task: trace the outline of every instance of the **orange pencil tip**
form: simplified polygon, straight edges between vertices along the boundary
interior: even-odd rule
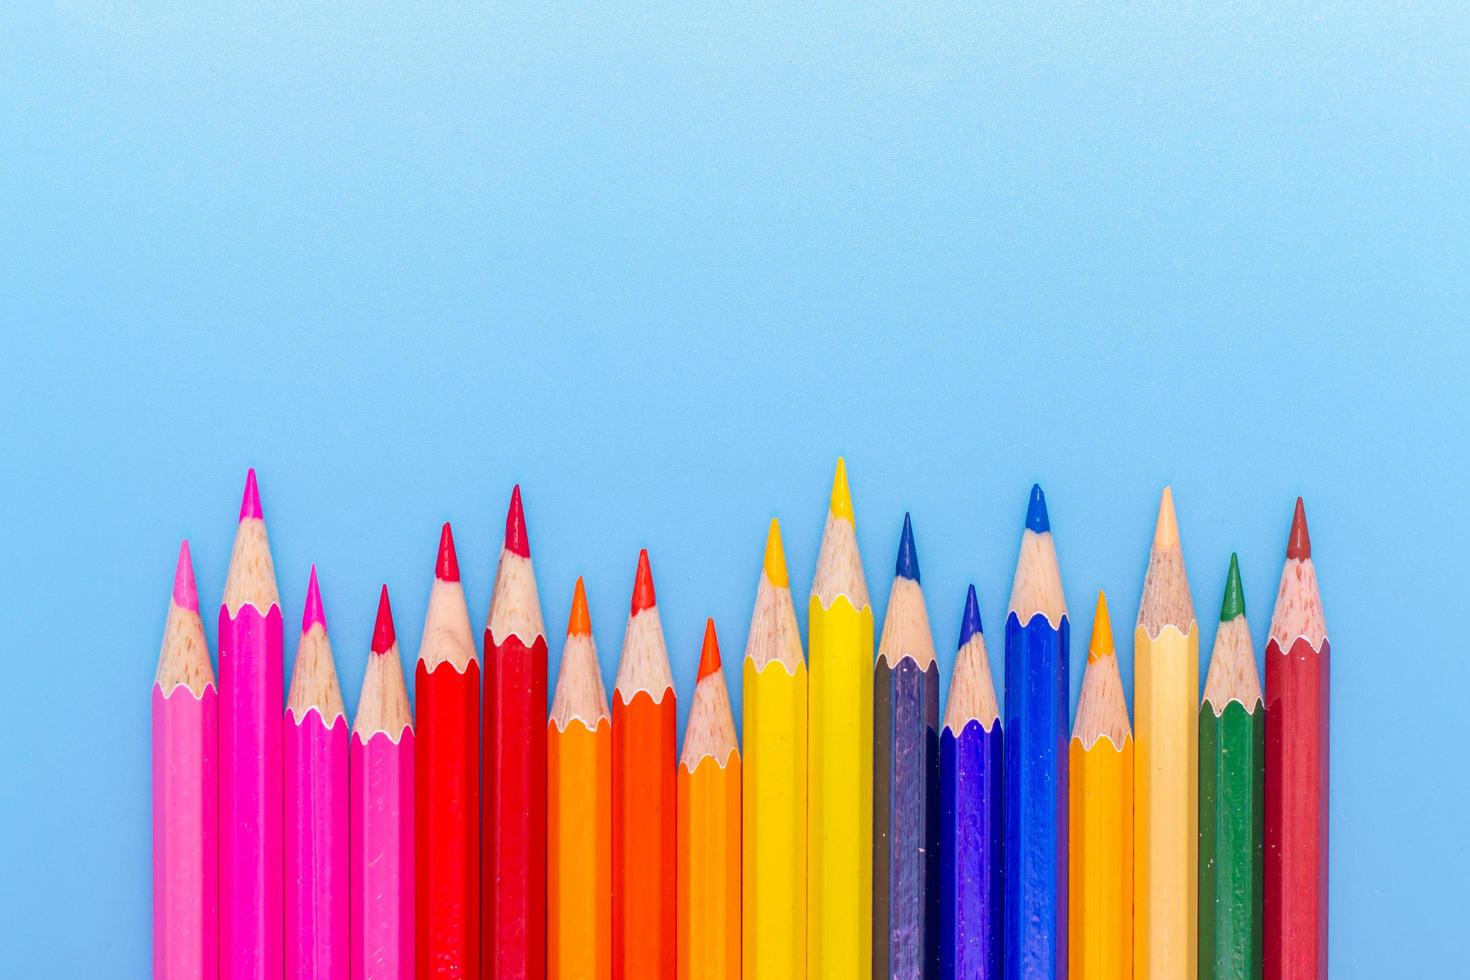
[[[1311,543],[1304,508],[1303,499],[1299,496],[1296,501],[1294,513],[1289,537],[1287,553],[1288,559],[1305,560],[1311,558]]]
[[[647,549],[640,551],[631,604],[631,614],[655,607],[656,599]]]
[[[576,581],[567,630],[568,636],[586,636],[591,634],[590,619],[583,578],[579,576]]]
[[[702,679],[720,670],[721,662],[715,625],[713,618],[709,618],[706,623],[697,678]]]

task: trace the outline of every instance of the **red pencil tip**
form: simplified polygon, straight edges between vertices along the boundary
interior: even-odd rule
[[[263,516],[255,471],[251,467],[247,473],[239,517],[242,521],[248,518],[263,519]]]
[[[698,670],[697,679],[702,679],[720,670],[721,664],[715,625],[713,618],[708,618],[706,625]]]
[[[522,557],[529,558],[529,547],[525,524],[519,485],[517,484],[513,489],[506,519],[504,548]]]
[[[655,607],[656,599],[647,549],[640,551],[630,611],[634,614]]]
[[[198,613],[198,597],[190,549],[187,539],[181,542],[172,592],[173,601],[179,607],[191,612]]]
[[[392,647],[396,641],[396,636],[387,587],[385,583],[381,589],[380,598],[374,630],[371,649],[374,654],[383,654]]]
[[[1288,559],[1305,560],[1311,558],[1311,546],[1302,497],[1297,497],[1288,543],[1287,554]]]
[[[319,588],[316,566],[312,564],[311,568],[307,593],[302,622],[302,634],[307,633],[313,624],[320,625],[325,631],[326,625],[322,601]]]
[[[583,579],[580,575],[575,583],[574,593],[567,631],[569,636],[582,636],[591,635],[590,618]]]
[[[450,523],[446,521],[442,527],[435,572],[437,579],[448,582],[458,582],[461,578]]]

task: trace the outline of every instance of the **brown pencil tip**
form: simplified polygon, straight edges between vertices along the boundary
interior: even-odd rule
[[[702,679],[720,670],[721,664],[715,625],[713,618],[708,618],[706,624],[697,676],[698,679]]]
[[[631,614],[655,607],[656,599],[647,549],[640,550],[631,605]]]
[[[1303,499],[1299,496],[1296,500],[1295,508],[1288,541],[1287,555],[1288,559],[1305,560],[1311,558],[1311,543],[1304,508]]]
[[[590,617],[583,578],[579,576],[576,581],[567,630],[568,636],[586,636],[591,634]]]

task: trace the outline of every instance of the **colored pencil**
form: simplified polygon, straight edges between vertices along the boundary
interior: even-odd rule
[[[1067,976],[1068,850],[1069,623],[1045,498],[1039,486],[1032,487],[1005,628],[1005,741],[1004,946],[1006,979]]]
[[[982,631],[982,624],[974,585],[968,588],[940,746],[941,871],[940,876],[940,976],[945,980],[999,980],[1003,973],[1002,946],[1004,745],[997,700]]]
[[[352,980],[404,980],[414,975],[414,735],[411,712],[386,584],[382,590],[351,740],[349,765],[350,968]]]
[[[677,974],[680,980],[737,980],[741,975],[741,765],[733,718],[722,670],[714,622],[711,618],[706,625],[695,691],[688,718],[677,778]]]
[[[1134,746],[1105,596],[1100,590],[1093,621],[1089,650],[1069,753],[1069,855],[1070,859],[1069,974],[1072,980],[1131,980],[1133,967],[1133,809]]]
[[[483,822],[482,849],[483,973],[485,980],[540,980],[545,974],[546,832],[546,758],[547,646],[519,488],[512,491],[490,609],[484,633]]]
[[[874,672],[873,829],[873,977],[901,978],[938,976],[939,826],[939,677],[910,518],[906,513]]]
[[[1328,756],[1330,649],[1302,499],[1298,497],[1288,541],[1287,553],[1266,647],[1265,866],[1265,980],[1325,980],[1328,974]]]
[[[844,461],[838,460],[809,605],[808,864],[808,976],[813,980],[843,980],[872,973],[872,836],[873,616],[856,539],[853,510]]]
[[[1163,491],[1134,636],[1135,759],[1134,876],[1134,964],[1139,979],[1195,977],[1197,965],[1198,647],[1199,634],[1180,545],[1172,493],[1167,486]]]
[[[186,540],[180,547],[155,682],[152,689],[153,957],[155,980],[215,980],[218,974],[218,694],[200,614],[190,551]]]
[[[673,978],[676,974],[676,789],[676,698],[646,549],[640,554],[613,701],[612,822],[612,874],[613,892],[612,971],[615,978]]]
[[[1199,980],[1261,980],[1263,967],[1264,790],[1265,710],[1245,609],[1237,557],[1232,553],[1220,616],[1199,714]]]
[[[611,718],[592,633],[583,579],[577,579],[548,730],[548,840],[547,967],[550,980],[609,980],[612,974],[611,945],[612,852],[611,847],[612,741]]]
[[[415,941],[416,977],[473,980],[480,976],[480,762],[479,758],[480,676],[450,525],[443,527],[416,669],[415,810]]]
[[[218,623],[220,683],[220,932],[220,973],[223,980],[277,980],[284,970],[282,716],[283,702],[283,626],[279,597],[254,469],[248,472]]]
[[[744,729],[742,808],[742,967],[746,980],[796,980],[806,974],[807,729],[807,671],[791,594],[779,523],[771,519],[744,658],[742,714]]]
[[[285,943],[287,980],[346,980],[348,973],[348,726],[326,626],[316,571],[312,566],[284,722],[285,824]]]

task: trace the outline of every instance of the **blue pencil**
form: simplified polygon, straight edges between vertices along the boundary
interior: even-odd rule
[[[1002,974],[1003,800],[1004,778],[1003,737],[974,585],[969,586],[940,744],[941,773],[940,782],[941,837],[940,842],[940,977],[944,980],[1000,980]]]
[[[1005,917],[1005,977],[1009,980],[1067,977],[1068,835],[1069,624],[1044,497],[1039,486],[1033,486],[1021,544],[1005,631]]]

